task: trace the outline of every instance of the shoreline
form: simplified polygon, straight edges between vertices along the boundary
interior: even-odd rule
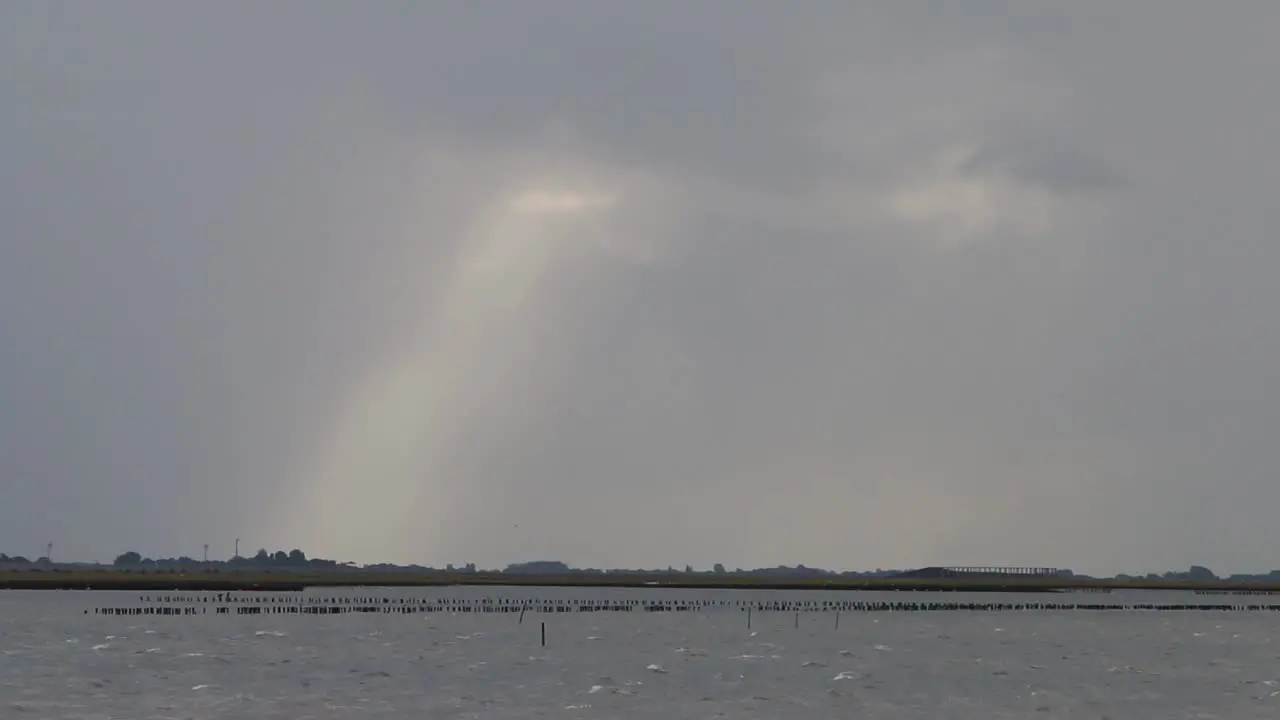
[[[368,571],[306,573],[239,570],[230,572],[151,573],[106,571],[0,571],[0,590],[215,591],[299,592],[309,588],[385,587],[390,588],[489,587],[493,588],[674,589],[737,590],[951,592],[1025,592],[1029,593],[1102,592],[1117,590],[1171,590],[1249,594],[1280,593],[1280,582],[1126,580],[1091,580],[1047,577],[901,578],[794,578],[759,576],[695,576],[617,573],[551,576],[492,573],[392,573]]]

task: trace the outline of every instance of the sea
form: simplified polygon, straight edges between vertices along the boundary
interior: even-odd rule
[[[355,588],[272,594],[0,591],[0,719],[14,720],[334,719],[338,718],[519,719],[848,718],[1097,718],[1150,720],[1280,718],[1279,596],[1206,596],[1172,591],[1066,595],[736,591],[732,590],[461,588],[391,590]],[[1221,609],[1184,609],[1209,603]]]

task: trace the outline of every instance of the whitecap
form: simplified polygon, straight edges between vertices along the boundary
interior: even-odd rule
[[[833,679],[833,681],[855,680],[859,677],[857,673],[849,671],[843,671],[836,675]]]
[[[648,671],[660,674],[666,674],[668,671],[663,668],[659,665],[655,664],[651,664],[646,667]]]
[[[587,694],[593,694],[606,693],[612,695],[635,696],[635,692],[614,686],[598,685],[593,685]]]

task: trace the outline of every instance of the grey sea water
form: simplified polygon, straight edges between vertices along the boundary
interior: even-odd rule
[[[1121,611],[921,612],[841,613],[838,629],[834,613],[753,613],[749,629],[745,613],[734,606],[702,612],[528,613],[520,623],[514,614],[477,613],[292,615],[101,616],[91,608],[139,606],[138,593],[0,592],[0,718],[127,720],[192,718],[303,719],[312,718],[664,718],[1113,718],[1280,718],[1280,649],[1274,641],[1280,612]],[[884,594],[648,591],[483,591],[465,588],[435,591],[328,591],[309,595],[473,599],[486,595],[555,598],[761,599],[843,600],[884,598]],[[1224,598],[1131,593],[1074,599],[1114,603],[1272,602],[1280,598]],[[947,600],[1020,602],[1027,598],[953,595]]]

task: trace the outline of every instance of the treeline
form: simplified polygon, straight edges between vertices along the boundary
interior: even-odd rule
[[[1267,573],[1253,574],[1234,574],[1224,577],[1220,577],[1208,568],[1203,566],[1193,565],[1186,571],[1169,571],[1162,574],[1153,573],[1141,574],[1117,574],[1114,579],[1125,581],[1132,580],[1149,580],[1194,581],[1209,581],[1222,579],[1234,581],[1266,581],[1275,582],[1280,581],[1280,570],[1273,570]]]
[[[331,559],[309,558],[301,549],[294,549],[288,552],[280,550],[273,553],[261,548],[256,554],[250,557],[237,556],[225,561],[217,560],[211,561],[199,560],[186,556],[174,558],[155,558],[145,557],[134,551],[125,552],[117,556],[113,562],[112,567],[125,570],[131,569],[178,568],[206,569],[226,568],[267,569],[273,568],[288,569],[335,569],[349,565]]]
[[[894,569],[878,569],[867,571],[835,571],[798,565],[748,569],[727,569],[718,563],[710,570],[698,570],[686,565],[683,571],[670,567],[664,570],[652,569],[633,570],[629,569],[617,569],[573,568],[560,561],[534,561],[508,565],[502,572],[517,574],[567,575],[599,573],[651,574],[672,575],[676,574],[713,575],[792,578],[868,578],[891,577],[910,571]],[[1075,573],[1069,570],[1061,571],[1067,576],[1085,580],[1094,579],[1169,581],[1209,581],[1216,580],[1280,582],[1280,569],[1266,573],[1219,576],[1205,566],[1193,565],[1184,571],[1171,570],[1163,573],[1119,574],[1110,578]]]
[[[671,566],[665,569],[574,568],[560,561],[533,561],[510,564],[502,572],[514,574],[560,575],[615,573],[639,575],[648,574],[669,576],[679,574],[795,578],[823,578],[890,577],[905,571],[879,569],[868,571],[833,571],[802,565],[748,569],[736,568],[731,570],[718,563],[709,570],[697,570],[687,564],[682,571]]]
[[[133,551],[122,553],[108,566],[95,563],[53,563],[46,556],[33,560],[20,555],[10,556],[0,552],[0,566],[12,569],[29,568],[111,568],[123,571],[149,572],[171,570],[211,571],[244,569],[253,570],[354,570],[407,573],[502,573],[524,575],[565,576],[598,574],[657,575],[739,576],[755,578],[805,579],[873,578],[892,577],[907,571],[882,569],[866,571],[834,571],[802,565],[747,569],[729,569],[720,563],[707,570],[697,570],[687,565],[681,570],[671,567],[663,569],[575,568],[561,561],[539,560],[510,564],[500,570],[480,570],[475,563],[449,564],[442,568],[418,565],[399,565],[383,563],[361,565],[329,559],[310,558],[301,549],[269,551],[260,548],[254,555],[247,557],[236,556],[228,560],[201,560],[185,556],[166,558],[150,558]],[[1122,574],[1109,578],[1069,573],[1079,579],[1098,579],[1168,581],[1209,581],[1216,580],[1280,582],[1280,569],[1258,574],[1235,574],[1221,578],[1205,566],[1194,565],[1185,571],[1169,571],[1164,573]]]
[[[9,556],[0,552],[0,564],[19,565],[44,564],[48,564],[48,558],[42,557],[34,561],[24,556]]]

